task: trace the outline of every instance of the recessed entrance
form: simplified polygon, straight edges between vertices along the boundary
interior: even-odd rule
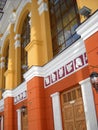
[[[78,86],[79,87],[75,87],[75,88],[62,93],[61,95],[62,107],[62,114],[63,118],[64,130],[87,130],[86,126],[85,117],[83,105],[81,90],[82,89]]]

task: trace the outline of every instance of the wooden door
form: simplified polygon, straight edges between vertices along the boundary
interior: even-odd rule
[[[23,112],[22,113],[22,130],[28,130],[28,124],[27,113],[27,109]]]
[[[73,89],[66,92],[64,92],[61,94],[62,104],[62,112],[63,118],[64,130],[87,130],[86,127],[85,116],[84,111],[82,98],[81,91],[80,87],[77,87]]]

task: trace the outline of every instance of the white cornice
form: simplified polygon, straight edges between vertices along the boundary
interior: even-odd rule
[[[96,32],[98,32],[98,11],[90,17],[76,29],[77,33],[82,36],[80,37],[84,39],[82,40],[85,40]]]
[[[43,67],[33,66],[24,74],[24,78],[27,82],[28,81],[34,77],[37,76],[41,77],[45,77],[54,72],[55,71],[56,71],[64,65],[75,59],[77,57],[86,52],[85,47],[85,45],[83,41],[81,40],[83,39],[80,39],[72,45],[67,49],[65,50],[60,54],[52,60],[47,64],[44,66]]]
[[[26,81],[28,81],[34,77],[36,76],[40,77],[44,77],[44,75],[43,68],[41,67],[36,66],[32,66],[23,76],[24,77]]]
[[[44,66],[43,71],[44,69],[45,76],[49,74],[50,73],[51,73],[56,70],[58,69],[66,63],[67,63],[79,56],[81,54],[85,52],[86,50],[85,49],[85,45],[83,41],[81,40],[83,39],[80,39],[77,41],[69,47],[66,49],[60,54],[56,57],[50,62]]]
[[[2,94],[4,99],[8,97],[13,97],[12,90],[7,90]]]

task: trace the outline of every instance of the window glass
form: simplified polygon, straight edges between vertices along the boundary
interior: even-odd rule
[[[69,22],[68,16],[65,14],[63,17],[62,22],[63,20],[63,27],[67,26]]]
[[[62,29],[62,24],[60,20],[57,24],[57,30],[59,33]]]
[[[60,45],[64,43],[64,39],[63,32],[60,32],[58,35],[58,44]]]
[[[29,24],[30,20],[29,13],[28,13],[25,19],[22,27],[21,38],[21,72],[22,74],[21,75],[22,77],[21,77],[23,81],[23,75],[27,70],[28,68],[28,60],[27,53],[25,49],[25,48],[30,42],[30,22]]]
[[[61,49],[62,49],[61,46],[62,44],[63,48],[63,49],[67,47],[70,45],[80,37],[76,34],[76,29],[78,26],[80,22],[78,8],[77,9],[77,4],[75,0],[50,0],[49,3],[50,16],[50,20],[52,36],[53,50],[53,54],[55,55],[57,53],[61,52],[60,48]],[[53,48],[59,48],[57,49],[60,50],[55,52],[55,49]]]

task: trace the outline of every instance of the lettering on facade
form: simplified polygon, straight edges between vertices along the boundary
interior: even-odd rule
[[[87,56],[85,52],[84,54],[82,54],[69,62],[63,66],[61,67],[56,71],[52,73],[46,77],[45,76],[44,81],[45,87],[47,87],[58,81],[63,78],[68,76],[69,74],[73,73],[78,70],[85,66],[88,62]]]
[[[14,103],[16,104],[23,100],[25,100],[27,97],[27,91],[25,91],[21,93],[14,97]]]

